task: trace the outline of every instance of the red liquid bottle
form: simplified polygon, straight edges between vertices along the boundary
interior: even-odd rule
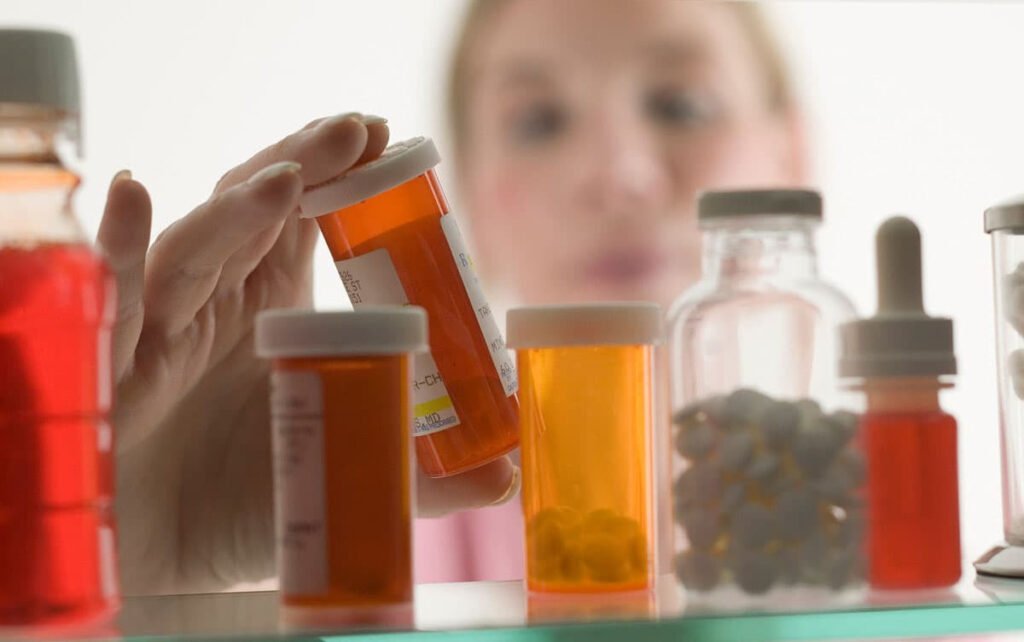
[[[944,587],[957,583],[961,574],[957,461],[957,422],[939,407],[939,389],[944,386],[935,378],[870,380],[865,386],[869,408],[862,421],[869,463],[868,492],[870,498],[868,532],[869,578],[873,587],[884,589],[911,589]]]
[[[86,241],[71,208],[71,197],[80,180],[60,160],[61,147],[77,138],[77,81],[73,44],[66,35],[49,32],[0,29],[0,56],[6,68],[0,72],[0,638],[7,633],[69,631],[111,618],[118,601],[112,513],[112,430],[107,421],[112,399],[111,331],[116,311],[114,281],[106,266]]]
[[[923,307],[920,233],[912,220],[898,216],[883,223],[877,235],[878,309],[876,316],[842,326],[841,375],[858,379],[855,387],[865,392],[866,410],[862,420],[868,463],[868,576],[872,588],[902,590],[946,587],[956,583],[961,575],[957,445],[957,427],[955,419],[940,409],[939,390],[949,386],[945,378],[956,374],[952,320],[927,316]]]

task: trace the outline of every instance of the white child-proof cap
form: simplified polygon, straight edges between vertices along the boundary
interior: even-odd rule
[[[658,304],[642,302],[612,302],[590,304],[534,306],[511,309],[507,315],[507,328],[508,346],[515,349],[573,346],[615,345],[635,345],[654,344],[660,342],[662,337],[662,315]]]
[[[279,309],[265,311],[258,315],[255,326],[256,354],[263,358],[283,358],[390,355],[427,350],[427,316],[422,308],[411,306],[383,306],[362,308],[358,311],[318,312],[307,310]]]
[[[353,168],[335,179],[307,190],[300,199],[300,215],[305,218],[319,217],[367,200],[415,178],[436,166],[440,161],[439,153],[431,138],[417,137],[390,145],[379,158]]]

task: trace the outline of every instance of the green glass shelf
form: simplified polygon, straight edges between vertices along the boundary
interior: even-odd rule
[[[972,571],[956,588],[942,592],[886,594],[863,592],[816,604],[814,610],[794,608],[794,604],[735,602],[731,610],[710,607],[681,597],[674,584],[666,582],[656,599],[623,601],[604,597],[586,602],[575,599],[545,600],[526,599],[520,583],[511,582],[422,585],[416,589],[416,631],[282,631],[278,622],[276,592],[227,593],[126,598],[117,625],[105,631],[79,636],[77,640],[268,640],[360,642],[523,641],[660,642],[670,640],[699,640],[709,642],[867,639],[947,636],[1024,630],[1024,581],[978,577]]]

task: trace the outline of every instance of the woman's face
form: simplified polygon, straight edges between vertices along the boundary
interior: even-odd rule
[[[507,0],[484,22],[470,46],[465,153],[460,162],[464,202],[469,208],[479,265],[485,277],[524,303],[550,303],[594,300],[647,299],[666,305],[699,276],[700,260],[695,205],[697,191],[709,188],[785,185],[803,182],[802,155],[794,119],[768,108],[765,74],[733,6],[723,3],[670,0]]]

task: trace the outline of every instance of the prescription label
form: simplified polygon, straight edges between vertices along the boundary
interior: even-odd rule
[[[454,216],[449,214],[441,216],[441,225],[457,266],[470,302],[474,309],[484,339],[488,346],[491,358],[502,383],[506,395],[512,395],[517,391],[518,381],[514,363],[508,351],[491,309],[486,299],[472,259],[469,253]]]
[[[271,404],[276,522],[276,534],[281,591],[290,595],[316,595],[325,593],[328,588],[327,539],[325,515],[325,494],[322,384],[317,373],[308,371],[274,371],[271,376]]]
[[[405,305],[409,302],[387,248],[380,248],[356,257],[337,261],[336,266],[354,309],[367,305]],[[442,431],[459,425],[460,420],[435,362],[430,353],[414,354],[412,391],[413,411],[413,436],[422,436]]]

